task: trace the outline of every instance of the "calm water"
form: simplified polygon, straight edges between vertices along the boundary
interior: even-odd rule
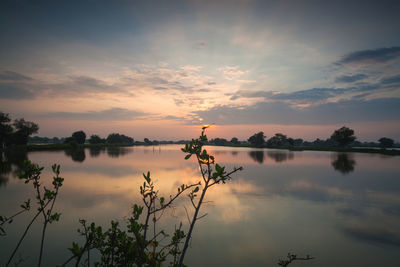
[[[228,167],[243,166],[244,170],[236,174],[228,184],[213,187],[208,192],[206,205],[202,209],[209,215],[198,222],[186,261],[189,266],[277,266],[277,261],[289,252],[301,255],[310,254],[316,257],[314,261],[296,262],[292,266],[400,266],[400,158],[369,154],[321,152],[295,152],[241,148],[210,147],[209,151],[215,155],[217,162]],[[194,160],[185,161],[179,145],[169,145],[157,147],[138,147],[107,150],[85,150],[67,153],[63,151],[30,152],[26,155],[8,155],[13,164],[2,163],[1,167],[0,184],[0,214],[9,215],[18,209],[19,205],[28,198],[33,199],[31,184],[26,185],[14,175],[24,157],[46,167],[41,179],[48,183],[51,177],[50,166],[54,163],[62,164],[61,171],[65,181],[54,209],[62,213],[61,221],[50,225],[46,237],[44,266],[53,266],[63,263],[70,255],[67,249],[73,241],[81,241],[76,231],[80,217],[106,226],[112,218],[122,222],[129,214],[132,203],[139,203],[138,188],[143,181],[142,173],[149,170],[160,191],[167,197],[179,184],[194,182],[200,179]],[[5,226],[9,235],[0,238],[1,255],[0,265],[4,265],[23,227],[32,215],[31,211],[27,216],[20,216],[13,224]],[[25,259],[20,266],[31,266],[36,264],[40,241],[39,236],[40,222],[33,228],[15,259]],[[160,226],[171,230],[181,221],[188,225],[183,205],[190,210],[190,206],[185,196],[163,217],[164,221]]]

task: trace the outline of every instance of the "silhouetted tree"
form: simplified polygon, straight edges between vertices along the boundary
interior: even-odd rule
[[[82,131],[77,131],[72,134],[72,138],[79,144],[84,144],[86,139],[86,134],[81,130]]]
[[[64,139],[64,144],[70,144],[75,143],[77,146],[77,144],[76,140],[72,137],[68,137]]]
[[[289,141],[286,135],[280,133],[276,133],[274,136],[269,139],[268,138],[267,145],[269,147],[277,147],[286,145],[290,145],[289,142]],[[291,139],[291,143],[293,144],[293,139]]]
[[[10,144],[10,139],[13,129],[11,125],[8,123],[12,120],[9,118],[9,114],[8,114],[1,112],[0,113],[0,149],[4,148],[9,142]]]
[[[293,146],[294,144],[294,139],[292,138],[288,138],[287,141],[288,145]]]
[[[350,143],[354,141],[356,138],[354,135],[354,130],[351,129],[347,127],[344,126],[339,129],[334,131],[335,132],[331,135],[331,139],[338,143],[340,147],[341,146],[345,146]]]
[[[92,144],[98,144],[105,143],[106,141],[105,139],[101,138],[97,135],[91,135],[90,140],[89,138],[89,143]]]
[[[134,141],[134,139],[130,137],[126,136],[122,134],[116,133],[111,133],[113,134],[109,134],[106,140],[107,143],[112,144],[126,144],[133,145]]]
[[[240,143],[238,139],[239,138],[233,137],[230,142],[233,144],[235,144],[235,145]]]
[[[382,148],[389,148],[393,147],[394,143],[394,140],[390,138],[383,137],[378,140],[379,142],[379,146]]]
[[[221,146],[226,145],[228,145],[228,141],[226,139],[222,138],[214,138],[216,139],[212,139],[211,138],[210,143]]]
[[[263,146],[266,137],[262,131],[251,136],[248,140],[248,142],[252,144],[254,146],[260,147]]]
[[[294,139],[294,141],[293,145],[298,146],[303,145],[303,139],[299,138],[298,139]]]
[[[25,121],[22,117],[21,119],[16,119],[13,124],[15,131],[12,135],[12,139],[14,144],[21,145],[26,145],[28,141],[29,136],[33,134],[38,132],[39,128],[37,124],[29,121]]]
[[[144,138],[144,143],[147,145],[151,145],[152,143],[148,138]]]

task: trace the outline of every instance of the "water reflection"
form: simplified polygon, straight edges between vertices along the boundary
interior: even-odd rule
[[[112,158],[117,158],[121,156],[124,156],[129,153],[133,152],[133,149],[125,147],[107,147],[107,155]]]
[[[94,158],[99,156],[101,154],[105,152],[105,147],[97,146],[93,146],[89,148],[90,154],[90,156]]]
[[[260,163],[258,164],[262,164],[264,161],[264,152],[262,151],[251,151],[248,153],[249,155],[254,161]]]
[[[281,150],[256,150],[240,148],[224,148],[218,153],[217,161],[230,169],[234,166],[243,166],[244,170],[226,184],[215,187],[207,193],[207,203],[202,211],[209,214],[198,224],[188,259],[188,266],[244,266],[273,266],[277,259],[292,249],[305,249],[304,253],[319,255],[317,262],[307,262],[306,266],[380,266],[379,261],[385,260],[387,266],[397,266],[400,235],[400,181],[398,177],[400,170],[400,158],[366,154],[333,154],[329,152],[292,152]],[[110,220],[115,218],[121,221],[128,215],[131,205],[141,201],[137,194],[137,189],[143,181],[142,173],[150,170],[158,188],[163,195],[168,196],[182,183],[189,184],[199,179],[197,165],[191,160],[185,160],[179,146],[161,146],[152,153],[149,147],[124,148],[116,150],[101,149],[95,151],[89,150],[91,158],[80,164],[66,160],[64,152],[37,152],[28,154],[33,162],[50,163],[57,162],[62,165],[62,175],[67,179],[56,208],[66,215],[60,222],[52,227],[60,227],[60,239],[67,240],[65,246],[54,246],[54,252],[71,244],[78,220],[82,218],[108,224]],[[5,203],[8,199],[19,200],[27,197],[23,190],[17,195],[17,186],[26,187],[13,183],[11,178],[7,188],[1,188],[0,203]],[[184,196],[172,211],[175,217],[166,214],[167,224],[181,221],[186,222],[186,214],[182,204],[192,205]],[[352,166],[352,179],[337,179],[344,171],[348,174]],[[54,266],[60,262],[56,260],[46,266]],[[205,260],[203,254],[211,255]],[[43,175],[44,180],[52,175]],[[5,166],[5,170],[15,169]],[[10,205],[4,204],[2,210]],[[220,253],[222,246],[225,253]],[[338,263],[337,254],[341,256]]]
[[[86,156],[84,148],[78,147],[77,148],[69,149],[67,149],[64,151],[66,156],[72,157],[71,158],[72,160],[76,162],[83,162],[86,158]]]
[[[17,177],[19,172],[23,166],[23,162],[28,159],[26,150],[8,150],[4,152],[0,152],[0,186],[4,186],[8,183],[10,175],[14,177]]]
[[[294,153],[289,151],[285,152],[286,151],[268,151],[267,153],[268,157],[272,159],[276,162],[278,163],[283,162],[285,161],[294,159]]]
[[[335,170],[343,174],[344,175],[348,174],[354,171],[354,166],[356,165],[356,161],[354,159],[350,154],[344,153],[338,153],[331,163],[331,164]]]
[[[268,149],[266,153],[269,158],[270,158],[276,162],[276,163],[280,163],[285,161],[294,159],[294,153],[290,151],[268,151]],[[260,164],[264,163],[265,157],[264,153],[265,154],[263,150],[259,150],[255,151],[251,151],[247,154],[256,162]]]

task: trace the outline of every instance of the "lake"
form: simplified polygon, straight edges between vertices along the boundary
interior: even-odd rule
[[[197,222],[185,262],[190,266],[277,266],[278,258],[283,258],[290,252],[303,256],[309,254],[317,258],[311,261],[295,262],[291,266],[400,266],[400,157],[375,154],[302,151],[221,147],[208,147],[209,152],[214,155],[218,163],[229,168],[243,166],[244,170],[233,175],[233,179],[226,184],[214,186],[207,192],[206,203],[200,212],[209,214]],[[105,149],[88,149],[70,152],[58,151],[44,151],[24,153],[15,153],[2,159],[0,182],[1,215],[10,215],[19,209],[19,205],[28,198],[34,199],[32,183],[27,185],[15,175],[24,157],[45,167],[42,177],[44,183],[49,185],[52,177],[51,168],[52,163],[61,164],[61,175],[65,180],[55,205],[55,210],[62,213],[60,221],[49,225],[46,236],[43,266],[61,265],[71,255],[67,248],[75,241],[83,242],[76,231],[79,226],[79,218],[106,226],[113,218],[122,223],[129,215],[133,203],[141,204],[138,192],[143,180],[142,173],[149,171],[161,194],[169,197],[181,183],[191,183],[201,180],[197,164],[194,159],[184,160],[185,154],[180,151],[181,145],[143,146]],[[4,265],[33,212],[31,211],[16,218],[12,224],[4,226],[8,235],[0,238],[1,253],[0,265]],[[32,266],[36,264],[39,249],[41,222],[34,225],[14,260],[23,260],[19,266]],[[185,209],[192,212],[188,199],[185,195],[163,215],[162,222],[158,227],[167,229],[170,233],[180,221],[188,225]]]

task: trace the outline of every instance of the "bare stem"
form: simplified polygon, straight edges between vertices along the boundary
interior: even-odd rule
[[[197,206],[194,213],[192,222],[191,222],[190,226],[185,242],[182,252],[180,256],[178,266],[181,267],[183,263],[183,260],[185,256],[185,254],[189,245],[189,241],[190,241],[194,226],[196,222],[197,216],[199,212],[201,205],[205,195],[208,188],[209,179],[207,179],[201,195]]]
[[[7,266],[9,265],[12,259],[17,251],[19,247],[26,235],[29,229],[38,216],[40,215],[41,211],[38,211],[34,217],[32,219],[26,228],[17,245],[11,255],[6,265]]]

